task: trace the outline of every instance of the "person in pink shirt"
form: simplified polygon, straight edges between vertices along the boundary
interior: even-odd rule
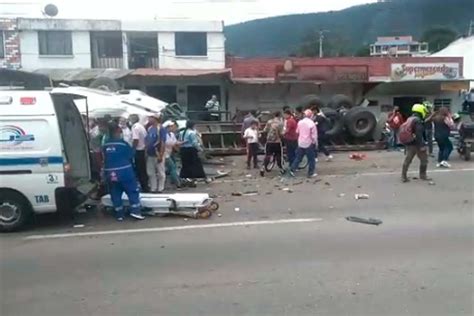
[[[316,161],[315,162],[316,154],[316,148],[318,141],[317,128],[313,120],[312,121],[313,112],[309,109],[304,112],[304,118],[298,122],[297,128],[298,138],[298,148],[296,153],[296,157],[291,166],[289,172],[291,176],[294,176],[294,173],[301,162],[303,157],[306,155],[309,164],[308,171],[308,177],[314,177],[318,175],[315,173]]]

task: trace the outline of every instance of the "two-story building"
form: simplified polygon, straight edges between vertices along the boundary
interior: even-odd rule
[[[229,80],[230,70],[225,68],[225,40],[222,21],[176,20],[178,19],[143,21],[98,20],[85,20],[42,18],[6,18],[0,20],[0,67],[18,68],[49,75],[53,83],[66,82],[86,84],[99,77],[107,77],[118,81],[123,88],[138,88],[167,102],[177,102],[189,110],[194,111],[203,110],[205,102],[215,93],[226,107],[226,86]]]
[[[377,41],[373,44],[370,45],[370,56],[381,57],[385,56],[400,57],[420,57],[429,56],[428,43],[415,41],[412,36],[388,36],[384,37],[377,37]]]

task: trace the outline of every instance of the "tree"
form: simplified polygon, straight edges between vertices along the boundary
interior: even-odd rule
[[[422,42],[426,42],[429,44],[429,48],[430,52],[436,52],[441,50],[446,47],[457,38],[457,33],[453,30],[449,28],[443,27],[434,27],[425,31],[422,36],[421,39]]]
[[[370,46],[368,45],[364,45],[360,47],[358,47],[360,48],[356,51],[355,56],[360,57],[366,57],[370,56]]]
[[[348,42],[343,36],[338,33],[329,32],[324,34],[323,45],[323,57],[340,57],[347,56]],[[298,47],[296,55],[302,57],[319,57],[319,32],[309,32],[303,39],[303,43]]]

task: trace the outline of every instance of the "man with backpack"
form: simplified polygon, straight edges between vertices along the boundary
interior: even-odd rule
[[[398,150],[398,135],[400,126],[403,124],[403,117],[399,110],[399,106],[394,106],[393,110],[388,116],[387,123],[390,128],[391,133],[390,137],[389,146],[390,149]]]
[[[406,156],[403,165],[401,179],[403,183],[409,182],[409,179],[407,175],[409,167],[413,159],[416,155],[420,161],[419,176],[421,180],[427,181],[432,180],[427,176],[428,156],[424,121],[428,113],[428,111],[423,104],[415,104],[412,108],[412,116],[407,119],[407,121],[400,126],[399,137],[400,143],[404,144],[406,148]]]

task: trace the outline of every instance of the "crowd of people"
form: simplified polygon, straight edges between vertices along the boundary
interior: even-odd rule
[[[334,159],[326,147],[328,140],[326,133],[330,126],[328,119],[317,105],[310,105],[306,109],[299,107],[292,109],[286,106],[283,109],[283,115],[279,111],[274,113],[272,118],[267,122],[263,130],[266,135],[264,142],[265,154],[263,164],[259,170],[263,177],[269,163],[273,158],[280,171],[281,174],[287,174],[293,177],[305,155],[308,161],[308,177],[316,177],[316,164],[319,150],[326,155],[328,161]],[[242,126],[242,137],[246,141],[247,149],[247,168],[250,169],[253,160],[253,168],[259,169],[257,156],[260,146],[259,120],[256,117],[256,111],[250,111],[244,118]],[[286,154],[287,165],[285,168],[283,154],[285,148]]]
[[[89,119],[89,133],[90,147],[93,154],[92,162],[93,176],[102,183],[102,193],[110,193],[118,221],[123,219],[122,193],[126,193],[130,202],[130,215],[137,219],[142,219],[139,197],[139,192],[161,193],[165,191],[167,178],[174,188],[179,190],[183,185],[194,186],[197,179],[203,179],[208,182],[212,181],[206,176],[199,153],[204,151],[193,121],[187,121],[185,128],[179,134],[176,122],[170,120],[162,122],[159,114],[148,117],[146,124],[142,124],[137,115],[132,115],[127,119],[113,119],[108,116],[98,120]],[[179,174],[177,166],[177,155],[181,162],[181,168]]]

